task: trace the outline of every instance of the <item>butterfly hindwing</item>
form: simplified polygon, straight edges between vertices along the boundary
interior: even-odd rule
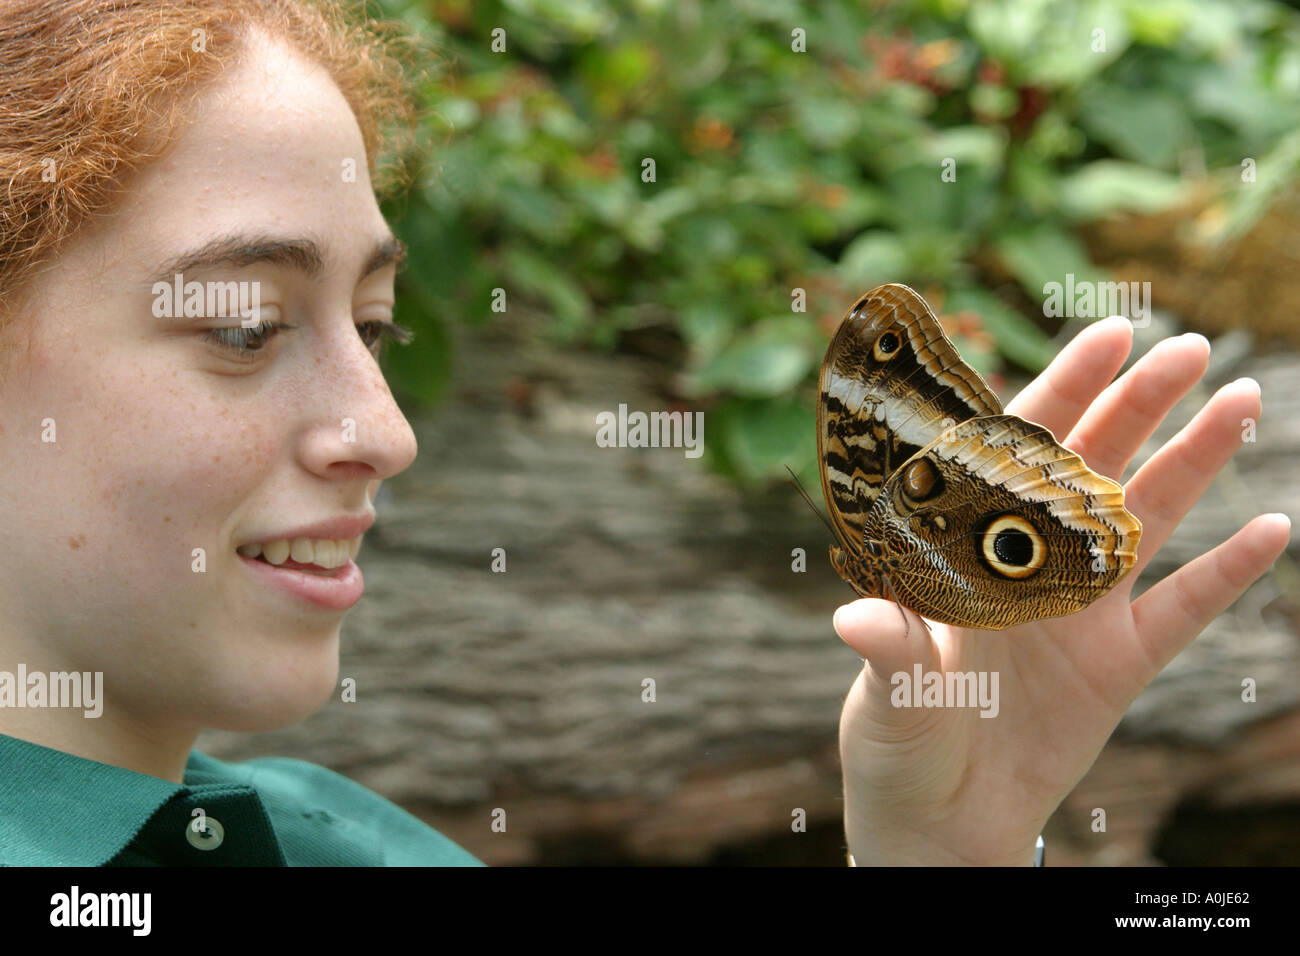
[[[1122,486],[1091,471],[1080,457],[1061,446],[1047,429],[1009,414],[970,419],[947,430],[891,475],[866,521],[866,537],[881,542],[889,567],[886,572],[902,603],[932,620],[976,628],[999,628],[1080,610],[1112,587],[1134,564],[1142,524],[1125,509]]]

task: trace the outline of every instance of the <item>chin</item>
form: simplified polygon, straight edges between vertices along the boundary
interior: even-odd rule
[[[323,707],[337,691],[339,669],[337,647],[335,642],[327,660],[318,661],[295,661],[293,665],[266,670],[235,687],[223,687],[220,712],[213,715],[203,726],[213,729],[247,733],[273,731],[302,721]]]

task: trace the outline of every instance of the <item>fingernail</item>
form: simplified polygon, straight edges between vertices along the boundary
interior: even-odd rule
[[[1291,520],[1289,516],[1283,513],[1269,513],[1264,517],[1278,518],[1284,521],[1288,529],[1291,527]]]
[[[1249,383],[1257,394],[1261,394],[1261,388],[1257,380],[1252,377],[1240,377],[1229,384],[1236,385],[1240,383]]]
[[[1208,339],[1203,334],[1192,332],[1187,332],[1178,337],[1180,338],[1195,339],[1200,341],[1205,344],[1207,351],[1211,349],[1211,345]]]

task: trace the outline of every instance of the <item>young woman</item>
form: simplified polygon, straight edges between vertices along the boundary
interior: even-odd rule
[[[416,441],[386,384],[375,357],[392,318],[394,274],[401,251],[379,210],[371,185],[379,122],[399,106],[383,44],[296,0],[137,0],[15,0],[0,10],[0,205],[4,364],[0,374],[0,463],[9,547],[0,562],[0,672],[31,675],[102,674],[102,693],[94,707],[0,706],[0,864],[476,864],[474,857],[381,797],[325,769],[290,759],[228,764],[191,751],[201,727],[259,731],[298,721],[322,706],[337,684],[340,621],[362,593],[355,557],[382,480],[410,466]],[[219,294],[187,309],[189,284]]]
[[[0,14],[0,431],[0,492],[8,531],[0,565],[0,865],[474,864],[479,861],[381,797],[319,766],[278,757],[227,764],[192,750],[201,728],[259,731],[294,723],[321,707],[337,685],[340,621],[361,594],[355,558],[379,483],[410,465],[417,446],[375,359],[392,314],[394,273],[401,255],[371,191],[382,118],[399,112],[383,43],[343,25],[331,6],[298,0],[9,0]],[[1160,668],[1268,567],[1288,541],[1287,520],[1266,516],[1130,604],[1133,574],[1083,613],[996,633],[904,624],[889,601],[859,600],[836,615],[840,634],[869,661],[845,702],[841,726],[849,851],[858,863],[1031,863],[1041,825],[1090,765],[1126,707]],[[1209,347],[1198,335],[1166,341],[1109,388],[1130,347],[1128,323],[1112,319],[1086,330],[1009,409],[1049,427],[1099,471],[1114,478],[1172,405],[1204,373]],[[1241,419],[1260,415],[1259,388],[1245,379],[1226,388],[1128,484],[1129,507],[1144,523],[1138,566],[1149,560],[1238,445]],[[923,666],[1001,671],[1001,719],[980,721],[971,709],[917,711],[890,707],[890,673]],[[64,706],[76,674],[82,707]]]

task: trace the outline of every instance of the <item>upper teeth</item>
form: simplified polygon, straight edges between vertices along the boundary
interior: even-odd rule
[[[237,548],[238,553],[250,558],[264,557],[271,564],[280,565],[290,558],[299,563],[316,565],[325,568],[337,568],[356,558],[362,540],[360,535],[352,539],[330,540],[302,538],[277,540],[243,545]]]

